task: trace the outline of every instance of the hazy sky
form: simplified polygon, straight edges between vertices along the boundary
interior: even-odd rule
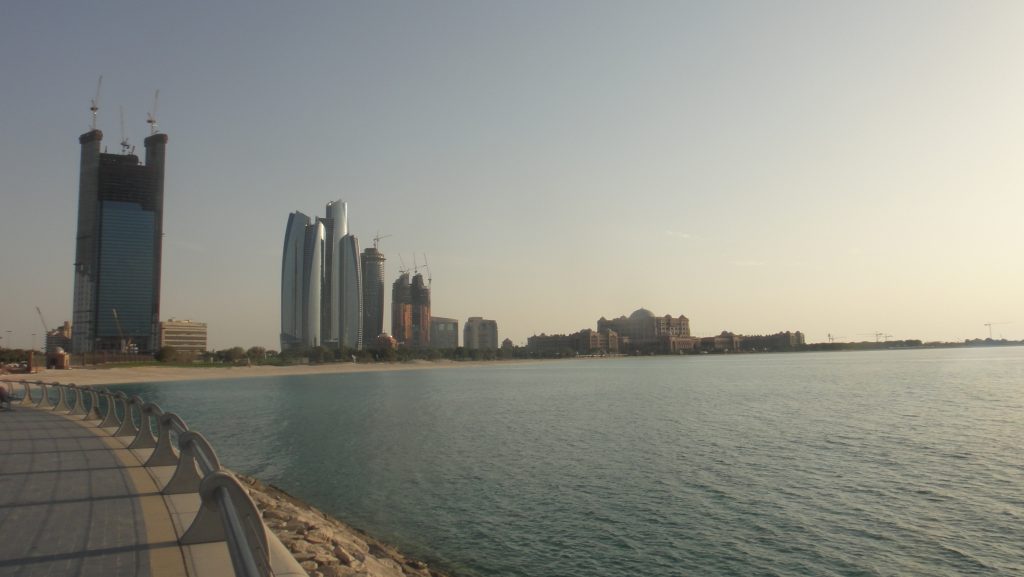
[[[55,326],[71,316],[79,150],[77,137],[89,128],[89,103],[103,74],[99,124],[111,153],[120,149],[119,106],[123,106],[128,138],[142,150],[146,114],[159,88],[159,126],[168,134],[162,316],[208,321],[211,348],[260,345],[278,349],[281,251],[288,212],[322,213],[328,200],[348,201],[351,227],[365,248],[379,230],[389,286],[404,259],[427,252],[432,271],[434,316],[494,318],[501,336],[521,345],[530,334],[574,331],[643,306],[658,314],[687,315],[696,335],[803,330],[810,340],[873,340],[876,330],[901,338],[949,340],[987,336],[990,321],[996,337],[1024,339],[1024,2],[681,2],[518,1],[512,2],[138,2],[6,0],[0,7],[0,287],[0,344],[25,347],[42,330],[34,306]]]

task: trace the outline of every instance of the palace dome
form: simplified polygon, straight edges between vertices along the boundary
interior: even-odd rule
[[[656,316],[652,312],[644,308],[640,308],[635,311],[628,317],[632,320],[638,320],[648,318],[653,318]]]

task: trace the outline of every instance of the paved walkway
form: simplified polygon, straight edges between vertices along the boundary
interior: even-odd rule
[[[83,422],[80,415],[72,418],[50,412],[15,405],[15,411],[0,410],[0,576],[121,577],[183,577],[194,573],[189,552],[178,545],[175,521],[149,470],[143,467],[136,453],[125,448],[123,440],[110,437],[109,431],[98,429],[96,421]]]

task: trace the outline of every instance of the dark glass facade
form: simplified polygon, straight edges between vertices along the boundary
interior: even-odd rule
[[[101,153],[102,132],[95,130],[80,136],[81,154],[72,337],[72,351],[76,353],[123,349],[129,340],[139,352],[154,352],[158,345],[160,289],[161,277],[164,158],[167,139],[166,134],[155,134],[145,139],[145,165],[133,154],[124,155]],[[120,325],[114,318],[115,309]]]

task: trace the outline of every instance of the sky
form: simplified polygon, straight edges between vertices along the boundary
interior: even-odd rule
[[[389,290],[401,267],[430,261],[433,316],[495,318],[500,336],[522,345],[531,334],[572,332],[644,307],[660,315],[686,315],[696,336],[804,331],[809,342],[873,340],[879,331],[894,339],[953,340],[984,337],[1024,338],[1024,39],[1024,3],[1013,1],[718,2],[518,1],[357,2],[8,0],[0,10],[0,346],[28,347],[42,332],[37,305],[51,329],[71,317],[80,135],[90,128],[89,104],[103,75],[98,125],[111,152],[119,150],[121,108],[125,134],[141,152],[155,90],[159,89],[158,128],[168,134],[161,317],[207,321],[210,348],[257,345],[279,349],[281,250],[289,212],[322,215],[328,200],[348,201],[351,230],[367,248],[380,233]]]

